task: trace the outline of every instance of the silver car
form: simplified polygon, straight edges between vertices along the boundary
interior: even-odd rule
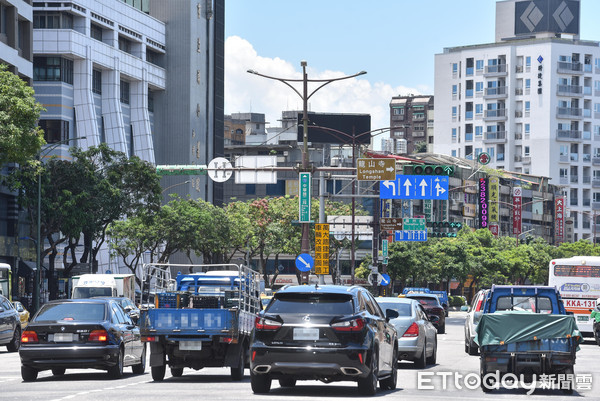
[[[471,355],[478,355],[478,347],[474,340],[476,331],[476,327],[483,313],[484,301],[489,290],[484,289],[477,292],[473,298],[473,302],[469,308],[465,321],[464,331],[465,335],[465,352]]]
[[[399,313],[399,317],[390,320],[396,329],[398,334],[398,360],[405,360],[414,361],[416,368],[425,368],[427,365],[436,363],[437,350],[437,330],[432,323],[431,319],[436,320],[437,316],[428,317],[420,303],[416,300],[408,298],[378,297],[376,300],[385,313],[386,309],[394,310]]]

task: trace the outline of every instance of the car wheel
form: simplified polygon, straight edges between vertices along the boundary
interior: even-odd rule
[[[436,364],[437,354],[437,337],[436,335],[435,340],[433,347],[432,354],[431,356],[427,358],[426,363],[429,365],[434,365]]]
[[[246,346],[242,345],[238,357],[238,366],[236,367],[232,367],[230,368],[230,372],[231,380],[234,381],[239,381],[243,380],[244,375],[245,363],[245,347]]]
[[[121,350],[120,348],[118,355],[118,359],[116,365],[113,366],[108,369],[108,373],[111,379],[118,379],[122,377],[123,375],[123,361],[124,357],[122,348]]]
[[[251,377],[251,387],[253,392],[257,394],[262,394],[267,393],[270,391],[272,379],[267,375],[259,374],[255,374],[251,372],[250,379]]]
[[[296,384],[296,379],[292,378],[282,378],[278,380],[281,387],[294,387]]]
[[[145,372],[146,366],[146,347],[144,343],[143,348],[143,350],[140,359],[140,363],[132,366],[132,370],[134,374],[142,374]]]
[[[468,351],[469,355],[473,355],[474,356],[478,355],[479,352],[478,347],[477,345],[470,341],[469,342]]]
[[[392,370],[391,375],[384,380],[380,381],[380,386],[382,390],[392,390],[396,389],[397,385],[397,372],[398,358],[397,351],[395,348],[393,355],[392,364],[391,362]]]
[[[422,352],[419,358],[414,361],[415,365],[415,367],[421,369],[425,368],[427,364],[426,359],[426,343],[425,341]]]
[[[38,370],[31,367],[25,366],[21,366],[21,373],[22,379],[26,382],[31,382],[36,380],[38,375]]]
[[[573,379],[574,373],[573,366],[568,367],[564,369],[565,380],[562,380],[559,384],[563,393],[565,394],[569,394],[569,395],[573,393],[574,385],[575,384]]]
[[[465,353],[469,353],[469,347],[467,342],[466,341],[464,346],[465,350]]]
[[[364,378],[358,380],[358,390],[361,395],[365,395],[370,396],[375,395],[377,390],[378,374],[378,365],[377,350],[374,350],[372,353],[370,370],[368,376]]]
[[[18,351],[20,347],[21,331],[20,327],[17,326],[14,331],[12,340],[11,341],[7,346],[7,351],[10,352],[16,352]]]
[[[170,370],[172,376],[175,377],[181,377],[183,374],[183,368],[179,367],[171,367]]]
[[[482,360],[480,363],[480,370],[481,388],[484,393],[488,393],[492,391],[495,385],[495,381],[493,378],[489,378],[485,379],[486,374],[487,376],[487,372],[484,367],[484,363]]]
[[[53,375],[56,376],[63,376],[65,373],[66,369],[64,368],[55,368],[51,369]]]
[[[438,329],[439,334],[445,334],[445,321],[444,324],[440,326],[439,331]]]
[[[162,366],[152,366],[151,369],[151,374],[154,381],[162,381],[164,378],[166,370],[166,366],[164,365],[160,365]]]

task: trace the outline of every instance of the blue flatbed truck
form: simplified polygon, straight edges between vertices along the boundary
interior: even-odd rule
[[[534,376],[546,375],[557,380],[556,384],[566,393],[572,393],[574,382],[574,367],[578,346],[582,339],[577,327],[574,316],[567,314],[558,290],[554,287],[542,286],[493,286],[485,300],[484,312],[477,326],[475,340],[480,348],[480,373],[482,391],[488,392],[498,388],[503,376],[512,374],[527,380],[532,380]]]
[[[143,341],[150,344],[150,364],[153,381],[163,381],[168,366],[173,377],[182,376],[184,368],[201,369],[205,367],[230,367],[232,380],[241,381],[249,362],[248,358],[249,342],[256,315],[260,309],[259,291],[260,285],[259,274],[244,265],[188,265],[188,271],[199,270],[198,272],[176,275],[176,289],[155,294],[155,308],[142,309],[140,313],[140,331]]]

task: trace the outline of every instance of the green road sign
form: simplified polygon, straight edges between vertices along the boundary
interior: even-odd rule
[[[424,218],[404,218],[403,221],[403,230],[408,231],[419,231],[426,230],[426,219]]]
[[[386,260],[388,257],[388,240],[382,240],[382,255],[384,260]]]
[[[159,175],[207,175],[207,167],[204,165],[156,165],[156,173]]]
[[[304,223],[310,222],[311,188],[311,172],[301,172],[299,175],[299,222]]]

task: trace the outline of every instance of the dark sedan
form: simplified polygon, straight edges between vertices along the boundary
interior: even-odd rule
[[[53,375],[62,376],[68,368],[78,369],[87,368],[107,370],[110,377],[116,379],[122,377],[124,366],[131,366],[135,374],[144,374],[146,363],[146,349],[140,338],[139,329],[124,312],[123,308],[115,301],[107,299],[74,299],[53,301],[43,305],[30,322],[26,330],[22,332],[20,353],[22,377],[24,381],[34,381],[41,370],[52,370]]]
[[[437,329],[439,334],[445,334],[445,312],[443,306],[440,304],[439,299],[436,295],[432,294],[418,293],[412,294],[406,294],[406,297],[417,300],[422,305],[428,316],[438,316],[440,319],[436,322],[432,322]]]
[[[21,324],[19,314],[12,303],[4,296],[0,295],[0,346],[6,345],[8,352],[14,352],[18,351],[20,346]]]
[[[251,386],[254,393],[267,393],[270,389],[272,379],[278,379],[282,387],[294,387],[297,380],[320,380],[326,383],[337,381],[358,381],[358,391],[364,395],[375,395],[378,383],[383,390],[396,389],[398,352],[397,347],[397,332],[388,319],[398,317],[397,311],[389,310],[384,313],[370,293],[362,287],[329,286],[301,286],[285,287],[276,293],[266,309],[260,312],[256,320],[250,351]]]

